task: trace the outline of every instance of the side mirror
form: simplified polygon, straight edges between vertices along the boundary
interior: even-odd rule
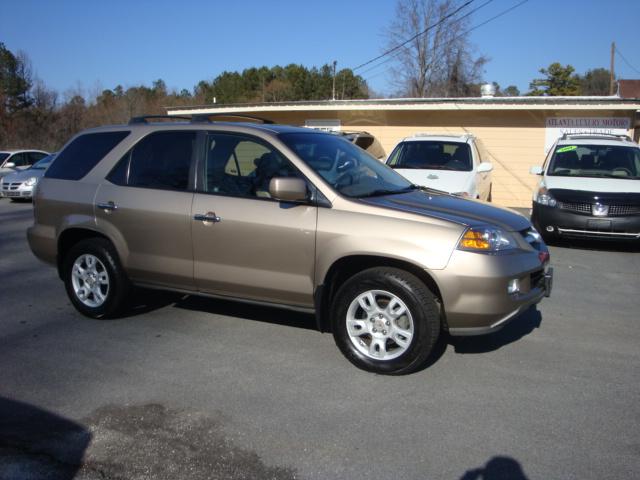
[[[539,166],[532,166],[530,169],[530,174],[537,175],[542,175],[543,173],[543,168]]]
[[[478,173],[482,173],[489,172],[493,170],[493,165],[489,162],[483,162],[479,164],[477,170]]]
[[[6,168],[15,168],[16,166],[17,165],[13,162],[8,162],[3,166]]]
[[[305,181],[299,178],[291,177],[275,177],[270,180],[269,187],[269,193],[271,197],[277,200],[291,202],[296,202],[305,201],[307,198],[307,186]]]

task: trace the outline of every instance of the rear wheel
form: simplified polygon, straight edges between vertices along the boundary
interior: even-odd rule
[[[115,316],[120,313],[125,304],[130,288],[129,282],[120,264],[116,251],[110,242],[102,238],[90,238],[77,243],[67,252],[63,265],[63,277],[67,293],[74,307],[84,315],[94,318],[107,318]]]
[[[383,267],[368,269],[350,278],[338,291],[333,306],[333,330],[336,343],[348,360],[361,369],[381,374],[407,374],[423,365],[431,352],[440,333],[440,310],[435,296],[417,277],[401,269]]]

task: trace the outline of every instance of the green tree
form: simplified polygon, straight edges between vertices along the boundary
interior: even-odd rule
[[[581,94],[581,89],[580,78],[574,74],[575,69],[571,65],[563,66],[560,63],[556,62],[551,64],[547,69],[543,68],[538,71],[546,78],[535,79],[530,83],[528,95],[537,96],[575,96]]]
[[[594,96],[609,95],[610,91],[610,70],[603,68],[596,68],[587,71],[584,75],[579,77],[582,93],[584,95]]]
[[[520,92],[518,88],[517,87],[513,85],[509,85],[509,86],[505,88],[502,92],[503,96],[507,96],[509,97],[516,96],[520,96]]]
[[[8,113],[12,113],[28,107],[32,104],[32,99],[29,94],[32,84],[28,59],[23,55],[14,55],[11,51],[7,49],[3,43],[0,43],[0,97],[3,109]]]

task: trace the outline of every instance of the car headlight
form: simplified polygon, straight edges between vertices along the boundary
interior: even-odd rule
[[[536,203],[547,206],[554,207],[557,205],[557,201],[548,191],[546,187],[541,187],[537,193],[536,199]]]
[[[480,252],[494,252],[507,250],[517,248],[517,243],[514,237],[509,233],[499,228],[493,227],[481,227],[477,228],[468,228],[458,243],[457,249],[462,250]]]
[[[25,181],[25,186],[32,186],[36,184],[38,180],[37,177],[32,177]]]

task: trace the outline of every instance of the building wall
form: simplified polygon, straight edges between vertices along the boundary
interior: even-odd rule
[[[542,164],[545,157],[545,122],[547,117],[629,117],[634,125],[633,112],[608,110],[523,110],[462,110],[458,111],[442,110],[406,111],[301,111],[279,112],[255,112],[256,115],[268,118],[280,123],[304,126],[307,120],[318,119],[340,119],[342,130],[364,130],[374,135],[380,141],[388,155],[401,139],[418,132],[455,133],[464,132],[471,133],[481,139],[491,156],[494,167],[493,176],[493,202],[499,205],[514,207],[530,207],[532,194],[539,177],[529,174],[529,167]]]

